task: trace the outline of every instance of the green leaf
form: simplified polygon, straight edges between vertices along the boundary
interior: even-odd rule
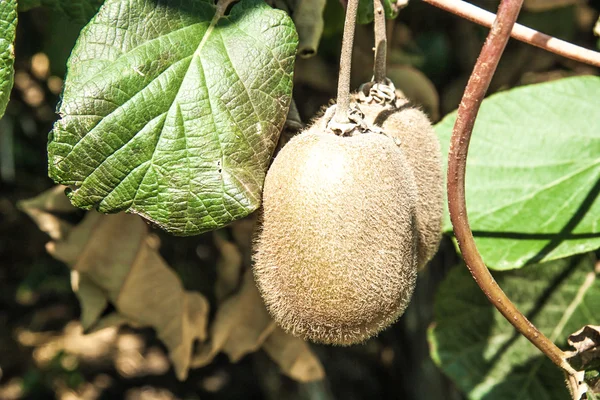
[[[97,207],[100,212],[128,211],[141,215],[174,234],[191,235],[218,228],[247,215],[259,207],[265,174],[291,101],[292,79],[297,37],[292,21],[284,12],[272,9],[260,0],[243,0],[233,6],[228,16],[215,16],[215,7],[210,0],[175,0],[158,2],[154,0],[108,0],[83,31],[69,61],[67,78],[60,112],[62,119],[56,123],[49,140],[49,174],[56,181],[77,187],[69,194],[73,205],[87,209]]]
[[[598,195],[600,187],[600,109],[597,104],[600,87],[600,77],[585,76],[518,88],[494,95],[483,101],[474,130],[469,151],[466,176],[466,195],[468,214],[477,245],[487,265],[494,269],[518,268],[531,263],[554,260],[597,249],[600,245],[600,202]],[[453,113],[441,121],[436,127],[442,146],[442,153],[447,157],[450,136],[457,114]],[[443,229],[450,233],[452,229],[447,212]]]
[[[570,398],[564,382],[562,371],[551,362],[523,336],[517,333],[510,323],[494,308],[473,280],[466,267],[461,265],[450,272],[438,291],[434,309],[435,319],[428,333],[432,357],[448,376],[473,400],[481,399],[490,400],[503,399],[525,400],[532,399],[565,400]],[[560,260],[513,271],[499,272],[494,275],[498,283],[519,309],[549,338],[563,348],[567,348],[566,341],[568,334],[597,319],[597,312],[600,308],[600,282],[594,271],[594,260],[589,256]]]
[[[84,23],[88,21],[92,18],[104,1],[105,0],[19,0],[19,11],[26,11],[32,8],[43,6],[49,7],[53,9],[61,12],[68,16],[72,21]]]
[[[357,19],[358,24],[367,24],[373,21],[374,17],[374,7],[373,0],[360,0],[359,5]],[[396,18],[398,14],[398,11],[395,5],[396,1],[394,0],[384,0],[383,2],[386,18],[391,19]]]
[[[0,117],[3,116],[10,98],[10,94],[14,83],[14,44],[16,32],[17,20],[17,4],[16,0],[1,0],[0,3]]]

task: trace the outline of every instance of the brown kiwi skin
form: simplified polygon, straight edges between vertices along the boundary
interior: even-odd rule
[[[263,193],[262,224],[255,240],[254,269],[255,280],[268,309],[276,322],[287,332],[315,342],[338,345],[350,345],[366,340],[391,324],[403,313],[411,298],[417,274],[415,219],[416,185],[404,155],[391,138],[377,133],[368,133],[345,137],[323,132],[323,120],[317,120],[311,128],[295,137],[279,152],[267,174]]]
[[[365,123],[381,127],[385,134],[399,140],[399,146],[402,150],[412,170],[417,185],[418,199],[416,205],[416,223],[418,235],[418,263],[421,270],[437,252],[441,238],[444,201],[445,201],[444,182],[440,144],[430,121],[425,113],[412,105],[404,96],[399,95],[394,105],[383,106],[376,104],[360,104],[360,108],[365,116]]]

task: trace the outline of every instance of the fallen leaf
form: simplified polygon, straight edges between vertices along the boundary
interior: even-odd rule
[[[568,337],[568,344],[576,350],[568,353],[568,357],[572,365],[579,370],[585,370],[591,368],[600,369],[600,326],[587,325]]]
[[[61,239],[56,239],[46,244],[46,250],[55,258],[69,265],[76,263],[82,251],[86,244],[91,238],[94,228],[98,223],[101,217],[101,214],[93,212],[89,212],[84,218],[76,227],[71,226],[70,228]],[[72,234],[72,230],[76,230],[76,234]],[[68,236],[68,240],[61,240],[67,238]]]
[[[46,247],[51,255],[67,264],[73,272],[72,286],[80,302],[82,310],[82,325],[87,332],[97,331],[101,328],[125,324],[152,327],[168,349],[177,377],[182,380],[186,378],[190,364],[194,340],[205,341],[209,306],[207,300],[197,292],[185,291],[179,278],[158,253],[156,240],[148,231],[146,223],[136,215],[124,214],[102,215],[95,212],[88,212],[82,222],[75,226],[69,225],[51,212],[64,212],[73,209],[65,204],[64,187],[56,187],[31,200],[22,201],[20,205],[44,231],[48,232],[53,239]],[[114,306],[115,312],[101,318],[109,303]]]
[[[310,382],[320,380],[325,377],[324,369],[316,355],[311,350],[309,344],[301,339],[285,333],[281,328],[276,327],[264,343],[263,348],[268,355],[278,364],[284,374],[293,379],[300,382]]]
[[[220,230],[213,234],[215,244],[220,254],[216,267],[217,277],[215,285],[215,297],[220,304],[224,299],[232,294],[239,285],[240,277],[243,265],[243,260],[241,252],[236,244],[225,239]]]
[[[18,208],[27,214],[38,226],[40,230],[48,234],[54,240],[58,240],[64,237],[73,225],[64,221],[53,213],[70,213],[78,210],[76,207],[72,206],[65,193],[66,186],[59,185],[50,189],[31,199],[23,200],[18,202]]]
[[[246,270],[240,291],[222,303],[218,310],[210,330],[210,340],[201,347],[199,353],[193,358],[192,367],[201,367],[210,363],[216,354],[223,352],[227,354],[232,362],[237,362],[246,354],[257,351],[275,328],[275,324],[271,319],[260,296],[251,271]]]
[[[230,225],[233,239],[241,252],[244,265],[249,268],[251,266],[252,250],[253,240],[258,218],[261,211],[257,211],[245,218],[237,221]],[[281,134],[278,146],[278,150],[280,148],[282,141],[289,141],[292,136],[289,134],[290,130],[284,129]]]
[[[577,354],[582,354],[596,347],[600,346],[600,326],[587,325],[582,328],[569,336],[568,341],[569,345],[575,348]]]
[[[109,303],[103,290],[92,282],[88,277],[80,275],[78,271],[71,271],[71,286],[79,301],[81,310],[80,320],[84,331],[88,331],[98,320],[108,305]]]
[[[33,199],[22,201],[19,206],[54,240],[45,247],[52,256],[66,263],[71,269],[71,285],[81,305],[81,325],[84,332],[90,334],[125,324],[135,327],[153,327],[169,351],[169,356],[179,379],[185,379],[189,368],[208,365],[219,352],[225,352],[232,362],[237,362],[245,355],[263,348],[287,376],[302,382],[318,380],[324,377],[323,367],[306,342],[287,334],[275,326],[266,309],[255,284],[250,266],[252,236],[256,222],[256,215],[232,224],[233,243],[215,232],[215,243],[221,254],[218,266],[215,293],[220,305],[210,329],[210,338],[207,342],[206,328],[209,307],[206,299],[198,293],[184,290],[179,278],[158,254],[159,240],[149,233],[147,226],[139,216],[127,214],[104,215],[90,211],[78,225],[72,226],[53,213],[75,212],[64,193],[64,187],[58,186]],[[196,356],[192,357],[192,349],[196,339],[201,343]],[[104,315],[109,305],[114,306],[114,311]]]

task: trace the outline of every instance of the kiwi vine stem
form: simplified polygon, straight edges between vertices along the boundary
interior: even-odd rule
[[[348,113],[350,105],[350,82],[351,74],[352,52],[354,41],[355,27],[359,0],[348,0],[346,10],[340,59],[340,66],[338,79],[337,102],[337,106],[335,111],[334,120],[339,123],[344,124],[349,123]]]
[[[383,0],[373,0],[374,8],[374,29],[375,45],[374,52],[375,50],[374,61],[374,81],[377,83],[385,83],[386,75],[386,64],[387,40],[386,33],[387,35],[386,27],[385,14],[383,4]]]
[[[518,40],[570,59],[598,67],[600,67],[600,52],[593,51],[539,32],[535,30],[519,24],[515,24],[510,33],[512,37]],[[490,28],[495,18],[494,14],[462,0],[422,0],[427,3],[478,24]]]
[[[571,376],[575,374],[575,370],[567,363],[565,354],[533,325],[515,306],[499,286],[484,263],[475,243],[468,219],[465,195],[465,177],[467,157],[471,135],[479,109],[509,38],[512,29],[524,0],[501,0],[497,16],[486,39],[469,80],[459,107],[451,139],[448,160],[448,180],[447,187],[450,216],[458,243],[465,262],[475,280],[489,300],[512,325],[549,358]]]

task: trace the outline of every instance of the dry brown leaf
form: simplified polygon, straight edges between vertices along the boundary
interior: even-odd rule
[[[134,328],[139,328],[144,327],[122,315],[117,312],[112,312],[98,319],[86,332],[90,334],[109,328],[117,327],[123,325],[127,325]]]
[[[93,232],[94,228],[98,223],[101,217],[101,214],[94,212],[89,212],[77,226],[73,227],[59,240],[52,241],[46,244],[46,250],[55,258],[69,265],[75,264],[87,242],[89,241]]]
[[[600,326],[587,325],[568,337],[568,344],[576,350],[568,353],[568,357],[574,362],[577,369],[584,369],[593,363],[600,364]]]
[[[293,379],[300,382],[310,382],[320,380],[325,377],[325,372],[319,360],[310,348],[309,344],[301,339],[285,333],[281,328],[276,327],[263,345],[263,348],[266,352],[279,366],[284,374]]]
[[[21,202],[20,207],[54,240],[46,245],[49,254],[69,265],[72,271],[72,286],[81,304],[81,324],[86,333],[94,333],[106,328],[127,324],[135,327],[152,326],[168,348],[178,379],[184,379],[190,366],[199,367],[208,364],[218,352],[225,352],[233,362],[263,347],[288,377],[305,382],[321,379],[324,375],[323,368],[307,343],[276,329],[261,299],[250,270],[245,272],[240,286],[239,281],[244,265],[249,265],[252,236],[256,220],[255,216],[233,223],[232,228],[235,244],[215,234],[215,242],[222,256],[218,266],[217,298],[222,302],[210,330],[210,341],[203,344],[197,356],[191,361],[193,343],[197,338],[202,344],[206,339],[206,327],[208,304],[205,298],[198,293],[184,291],[179,279],[158,254],[158,240],[148,233],[146,224],[137,216],[125,214],[107,215],[91,212],[76,226],[66,223],[54,214],[75,211],[64,194],[64,187],[56,187],[35,198]],[[102,317],[109,303],[115,306],[115,311]],[[232,294],[239,285],[239,292]]]
[[[600,387],[596,387],[597,383],[587,382],[584,378],[587,368],[596,369],[600,366],[600,326],[587,325],[569,336],[567,341],[575,350],[566,353],[569,362],[575,369],[579,371],[576,376],[571,378],[568,382],[573,398],[580,399],[588,398],[583,394],[593,392],[600,392]]]
[[[194,342],[197,338],[202,341],[206,339],[206,324],[209,306],[205,298],[198,293],[185,291],[177,275],[169,268],[153,246],[148,234],[146,224],[138,216],[125,214],[103,216],[97,218],[95,225],[83,224],[73,229],[65,243],[68,247],[70,237],[74,236],[73,240],[78,241],[79,227],[91,230],[91,235],[72,268],[88,278],[105,292],[108,299],[115,307],[119,315],[109,316],[111,322],[126,321],[135,325],[153,327],[167,348],[178,378],[186,379]],[[57,242],[56,249],[62,247]]]
[[[53,188],[43,192],[36,197],[18,202],[18,207],[30,217],[38,226],[40,230],[46,233],[54,240],[58,240],[64,237],[73,226],[52,213],[66,213],[78,211],[76,207],[72,206],[65,193],[66,186],[58,185]]]
[[[225,239],[219,230],[213,234],[215,244],[220,254],[220,256],[216,266],[217,278],[215,285],[215,297],[220,304],[224,299],[232,294],[239,285],[240,277],[243,265],[243,260],[241,252],[236,244]]]
[[[65,213],[77,211],[78,209],[72,205],[65,193],[67,187],[63,185],[58,185],[43,192],[39,195],[33,198],[20,201],[18,204],[24,208],[34,208],[49,212]]]
[[[252,273],[249,269],[244,276],[240,291],[222,303],[218,310],[210,330],[210,340],[201,347],[199,352],[192,362],[192,367],[201,367],[210,363],[216,354],[222,351],[227,354],[232,362],[237,362],[245,355],[258,350],[275,327],[264,305],[254,281]]]
[[[103,215],[89,211],[82,222],[76,226],[65,229],[62,221],[49,212],[68,210],[58,193],[64,189],[55,188],[34,199],[22,203],[23,208],[43,230],[49,232],[54,240],[46,245],[49,254],[68,264],[73,271],[72,286],[82,306],[82,324],[87,331],[96,331],[103,327],[119,325],[125,323],[135,326],[149,326],[155,329],[159,338],[165,343],[179,379],[185,379],[189,368],[194,340],[205,340],[209,305],[206,299],[198,293],[185,291],[178,277],[159,255],[155,239],[149,234],[146,223],[138,216],[126,214]],[[116,312],[99,319],[109,302],[114,305]]]
[[[243,252],[251,250],[253,235],[257,221],[258,212],[256,212],[251,214],[247,217],[243,219],[237,221],[231,224],[233,239]]]
[[[251,273],[247,271],[244,277],[243,285],[238,297],[230,298],[231,302],[223,304],[217,312],[217,318],[213,326],[217,328],[217,319],[221,318],[220,325],[221,329],[220,334],[221,338],[225,338],[225,324],[223,313],[231,311],[247,302],[246,308],[249,312],[238,315],[246,320],[256,323],[252,331],[247,324],[239,333],[248,341],[242,345],[234,346],[236,336],[226,338],[232,343],[222,343],[223,351],[228,354],[234,362],[247,353],[258,350],[258,343],[263,342],[262,347],[281,369],[284,374],[300,382],[309,382],[324,379],[325,372],[319,360],[310,348],[309,344],[300,339],[287,334],[272,322],[262,301]],[[252,249],[252,240],[259,213],[255,213],[231,225],[236,246],[229,242],[232,247],[224,246],[224,239],[216,235],[216,243],[221,253],[235,249],[242,252],[243,257],[239,259],[249,267]],[[207,363],[216,355],[218,345],[206,349],[197,357],[198,367]],[[240,329],[245,322],[241,321],[236,325],[231,325],[229,329]],[[238,259],[230,255],[228,259],[237,261]],[[256,314],[256,320],[249,320],[252,316]],[[216,336],[216,329],[211,335]],[[235,312],[245,311],[239,309]]]
[[[569,345],[573,346],[579,354],[580,353],[584,352],[600,345],[600,326],[587,325],[582,328],[576,332],[569,336],[568,341]]]
[[[81,276],[78,271],[71,271],[71,286],[79,301],[81,310],[80,320],[84,331],[88,331],[98,320],[108,305],[109,303],[103,290],[86,276]]]

